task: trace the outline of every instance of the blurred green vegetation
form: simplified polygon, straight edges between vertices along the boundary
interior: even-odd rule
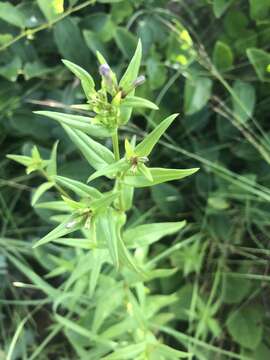
[[[151,253],[157,257],[171,248],[167,257],[160,256],[160,264],[178,270],[173,276],[151,282],[151,291],[166,294],[177,293],[178,299],[166,308],[172,314],[174,331],[160,326],[161,336],[166,344],[181,344],[195,351],[194,359],[241,359],[266,360],[270,359],[269,280],[270,144],[268,111],[270,100],[270,0],[181,0],[103,0],[95,1],[23,0],[0,2],[0,137],[1,152],[0,185],[1,235],[0,240],[0,309],[0,359],[99,359],[98,355],[90,355],[88,337],[69,327],[62,318],[53,317],[51,287],[56,287],[70,274],[82,252],[55,245],[33,250],[30,245],[52,227],[50,210],[32,209],[30,205],[33,188],[41,182],[35,175],[26,176],[24,169],[5,158],[6,153],[29,153],[33,143],[37,144],[42,154],[47,157],[54,142],[60,138],[58,161],[60,174],[85,181],[90,172],[56,123],[31,112],[42,109],[71,112],[70,104],[83,102],[83,94],[79,83],[60,61],[65,58],[87,69],[94,77],[98,78],[96,51],[102,52],[117,74],[121,74],[133,53],[139,37],[143,45],[143,65],[141,71],[148,79],[136,93],[158,103],[160,112],[137,111],[125,131],[141,138],[162,119],[173,112],[180,112],[180,117],[162,140],[165,149],[156,152],[153,161],[168,167],[185,167],[200,166],[200,172],[185,182],[156,185],[147,195],[140,189],[136,195],[138,207],[132,209],[131,217],[134,224],[143,217],[147,221],[188,219],[189,226],[178,235],[169,237],[151,247]],[[83,327],[89,322],[86,305],[77,316]],[[102,189],[107,189],[106,180],[97,180]],[[42,198],[55,199],[54,191]],[[54,268],[64,269],[54,274]],[[77,280],[77,292],[81,291]]]

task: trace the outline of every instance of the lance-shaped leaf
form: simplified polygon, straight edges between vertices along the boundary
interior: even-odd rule
[[[43,245],[54,240],[62,237],[66,235],[79,229],[81,227],[80,226],[79,222],[75,220],[73,215],[65,221],[59,225],[50,232],[45,236],[34,244],[33,248],[39,247],[37,246]]]
[[[111,204],[119,195],[119,193],[117,192],[108,192],[108,193],[104,195],[100,198],[91,202],[90,205],[91,209],[96,212],[102,209],[106,210]]]
[[[64,201],[51,201],[49,202],[44,202],[36,204],[35,207],[41,209],[45,209],[57,211],[64,212],[70,212],[70,209]]]
[[[78,115],[74,115],[63,113],[51,111],[35,111],[34,114],[45,116],[57,121],[58,122],[63,125],[65,125],[73,129],[82,131],[83,132],[94,137],[102,138],[109,137],[113,134],[104,127],[100,125],[92,124],[91,122],[91,118],[89,117]]]
[[[182,221],[178,222],[171,222],[155,223],[140,225],[126,230],[123,235],[123,239],[127,247],[131,248],[135,248],[143,246],[147,246],[161,239],[162,237],[173,234],[177,232],[185,226],[186,221]]]
[[[33,161],[31,157],[21,155],[17,155],[10,154],[6,155],[6,157],[19,163],[25,166],[29,166]]]
[[[91,181],[101,176],[105,176],[109,178],[110,178],[115,174],[118,172],[128,170],[128,169],[130,166],[130,165],[125,158],[122,159],[103,168],[97,171],[90,176],[87,181]]]
[[[118,238],[118,234],[116,230],[116,217],[113,212],[113,209],[108,209],[108,211],[104,212],[103,213],[99,215],[97,225],[97,241],[105,241],[108,247],[109,253],[111,257],[112,261],[114,265],[117,269],[119,268],[119,264],[118,243],[119,239]]]
[[[78,130],[71,129],[64,124],[63,127],[73,142],[78,148],[82,153],[91,166],[98,170],[114,162],[114,156],[112,152],[104,146],[90,138],[89,136]]]
[[[122,347],[117,348],[114,352],[102,358],[104,360],[119,360],[126,359],[124,360],[137,359],[143,359],[143,355],[145,351],[146,347],[146,342],[142,342],[134,344],[133,344]]]
[[[143,278],[144,280],[146,277],[146,275],[144,271],[137,265],[135,260],[129,251],[126,247],[122,238],[120,236],[118,246],[120,265],[125,266],[130,270],[135,273],[139,275],[141,279],[140,280]]]
[[[126,71],[121,79],[119,84],[120,86],[124,91],[129,89],[132,84],[135,80],[137,78],[140,66],[142,55],[142,47],[141,42],[139,39],[137,47],[132,59],[131,60]]]
[[[54,178],[56,182],[70,190],[82,197],[89,197],[94,199],[98,199],[102,197],[102,195],[98,190],[79,181],[71,179],[66,177],[61,176],[57,176]]]
[[[89,73],[85,70],[79,66],[70,61],[66,60],[63,59],[62,61],[67,68],[78,78],[79,78],[84,91],[87,98],[90,98],[95,92],[95,84],[93,79]]]
[[[51,154],[49,162],[46,171],[47,169],[47,173],[49,177],[54,176],[57,174],[57,149],[59,141],[56,141],[51,152]]]
[[[174,349],[164,344],[155,344],[157,343],[153,344],[152,345],[154,349],[152,355],[157,357],[158,358],[165,358],[169,360],[172,360],[184,358],[191,358],[189,357],[193,354]]]
[[[146,99],[140,97],[134,96],[127,96],[121,104],[121,106],[126,107],[139,107],[146,108],[154,110],[158,110],[158,107],[152,102]]]
[[[148,180],[145,176],[139,173],[134,175],[126,175],[123,181],[127,184],[136,187],[147,187],[174,180],[178,180],[188,176],[191,175],[199,170],[199,168],[183,169],[176,169],[156,168],[149,168],[150,171],[153,179],[153,181]]]
[[[162,121],[151,133],[147,135],[143,141],[137,145],[135,149],[135,153],[139,156],[148,156],[151,152],[154,147],[159,140],[160,138],[167,129],[178,115],[179,114],[173,114]]]
[[[32,206],[34,206],[41,196],[48,190],[54,186],[55,185],[51,182],[46,182],[42,184],[35,190],[35,191],[32,198],[31,203]]]
[[[153,180],[153,178],[151,172],[148,167],[147,167],[142,163],[138,165],[138,169],[139,173],[141,173],[143,176],[147,177],[145,178],[152,182]]]

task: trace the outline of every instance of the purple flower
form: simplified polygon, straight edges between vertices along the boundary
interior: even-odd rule
[[[100,75],[106,78],[110,78],[111,70],[109,65],[105,63],[105,64],[100,65],[99,70]]]

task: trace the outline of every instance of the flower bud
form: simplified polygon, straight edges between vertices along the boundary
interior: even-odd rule
[[[100,65],[99,70],[99,72],[102,77],[109,78],[111,77],[111,70],[109,65],[105,63],[105,64]]]
[[[145,81],[146,80],[144,75],[140,75],[140,77],[139,75],[133,83],[133,86],[136,87],[142,85]]]

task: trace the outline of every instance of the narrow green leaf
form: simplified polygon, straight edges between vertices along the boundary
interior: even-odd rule
[[[8,154],[7,156],[6,154],[6,157],[19,163],[25,166],[29,166],[32,162],[32,158],[27,156],[19,155]]]
[[[61,316],[55,313],[55,317],[58,322],[65,327],[78,334],[91,340],[91,341],[103,344],[103,346],[109,346],[110,349],[114,344],[112,341],[104,340],[99,336],[85,328],[80,325],[76,324],[76,322],[70,320],[66,317]]]
[[[90,297],[94,296],[93,295],[98,282],[98,280],[101,270],[103,263],[107,260],[106,257],[107,251],[98,249],[94,249],[92,252],[93,259],[92,260],[92,269],[90,277],[89,292]]]
[[[126,107],[139,107],[146,108],[154,110],[158,110],[158,107],[152,102],[146,99],[140,97],[134,96],[127,96],[121,104],[121,106]]]
[[[56,182],[77,194],[78,195],[82,197],[89,197],[94,199],[98,199],[102,197],[102,195],[98,190],[83,183],[79,181],[71,179],[66,177],[60,176],[56,176],[55,178]]]
[[[47,295],[54,299],[58,294],[59,296],[59,291],[53,287],[48,283],[42,279],[39,275],[34,272],[28,264],[22,262],[14,256],[9,253],[6,254],[8,258],[17,269],[29,279],[31,280],[33,284],[34,284]]]
[[[36,204],[35,206],[36,208],[52,210],[63,212],[70,212],[70,209],[64,201],[52,201],[48,202],[45,202]]]
[[[151,133],[147,135],[143,141],[137,145],[135,149],[135,153],[139,156],[148,156],[151,152],[154,147],[159,140],[160,138],[167,129],[178,115],[179,114],[173,114],[168,117],[161,122]]]
[[[73,142],[78,148],[82,153],[91,166],[98,170],[114,162],[114,156],[112,152],[104,146],[90,138],[89,136],[78,130],[71,129],[64,124],[63,127]]]
[[[144,271],[137,265],[135,260],[126,247],[122,238],[120,236],[118,244],[119,257],[120,263],[122,266],[126,266],[128,269],[137,274],[141,277],[145,279],[146,277],[146,275]]]
[[[97,234],[97,238],[105,239],[105,240],[107,244],[110,255],[114,265],[117,269],[119,266],[118,241],[119,241],[117,232],[116,227],[116,217],[113,210],[112,209],[108,209],[107,211],[102,214],[98,217]]]
[[[65,245],[65,246],[78,248],[85,249],[87,250],[96,248],[96,242],[95,242],[90,239],[80,238],[72,238],[66,237],[68,238],[62,237],[64,238],[58,238],[52,241],[58,244]]]
[[[57,149],[59,141],[56,141],[53,147],[50,158],[47,168],[47,172],[48,176],[56,176],[57,172]]]
[[[148,167],[147,167],[142,163],[138,165],[138,170],[144,177],[145,175],[145,178],[152,182],[153,182],[153,178],[151,172]]]
[[[175,233],[182,229],[186,225],[186,221],[182,221],[178,222],[172,222],[154,223],[141,225],[136,227],[132,228],[126,230],[123,235],[123,239],[127,247],[134,248],[151,245],[153,243],[161,239],[162,237],[170,235]]]
[[[78,78],[80,79],[81,83],[82,86],[86,96],[89,100],[94,93],[95,95],[95,84],[93,79],[89,73],[81,67],[77,65],[70,61],[62,59],[62,61],[67,68]]]
[[[42,184],[35,190],[31,201],[31,205],[34,206],[36,203],[45,192],[54,186],[55,185],[51,182],[46,182]]]
[[[91,209],[94,211],[98,211],[102,209],[106,210],[111,204],[119,195],[119,193],[115,192],[108,192],[108,193],[104,195],[100,198],[91,202]]]
[[[45,116],[57,121],[58,122],[63,125],[65,125],[73,129],[82,131],[82,132],[92,136],[101,138],[105,137],[109,137],[113,134],[104,127],[100,125],[92,124],[91,121],[92,119],[89,117],[78,115],[74,115],[63,113],[56,112],[52,111],[35,111],[34,113],[38,115]]]
[[[183,358],[187,358],[191,356],[193,354],[174,349],[164,344],[153,344],[155,351],[154,349],[154,354],[156,354],[156,356],[160,356],[164,357],[169,360],[173,360]]]
[[[59,225],[50,232],[45,236],[34,244],[33,248],[39,247],[37,246],[43,245],[54,240],[58,238],[60,238],[79,229],[80,226],[77,225],[79,225],[74,218],[74,216],[71,216],[64,222]],[[71,224],[72,222],[74,221],[74,225],[72,227]]]
[[[136,344],[128,345],[122,348],[120,347],[115,351],[113,353],[102,358],[102,360],[123,360],[134,359],[134,357],[136,358],[143,353],[146,347],[146,343],[145,342],[141,342]]]
[[[127,170],[130,166],[126,159],[122,159],[105,167],[104,168],[97,171],[90,176],[87,181],[89,182],[101,176],[105,176],[109,178],[110,178],[115,174],[118,172]]]
[[[185,169],[174,169],[154,168],[149,168],[150,171],[153,178],[152,182],[140,174],[130,175],[125,176],[124,180],[123,181],[127,184],[136,187],[147,187],[151,186],[165,182],[182,179],[183,178],[189,176],[193,174],[199,170],[199,168]]]
[[[122,89],[125,90],[129,88],[135,80],[137,78],[140,66],[142,54],[142,47],[141,42],[139,39],[136,50],[132,59],[131,60],[129,65],[126,71],[121,79],[119,84]]]

